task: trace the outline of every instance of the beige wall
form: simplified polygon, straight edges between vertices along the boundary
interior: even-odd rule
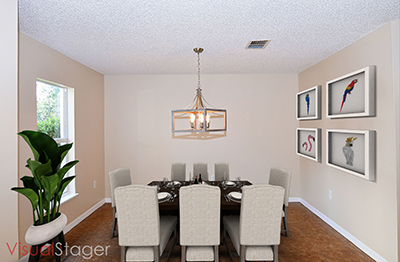
[[[397,226],[398,235],[398,258],[400,258],[400,47],[400,21],[392,21],[392,41],[393,63],[393,80],[394,90],[395,112],[396,148],[396,154],[397,164],[396,162],[397,170],[397,213],[397,221],[398,227]]]
[[[2,213],[0,227],[0,242],[2,247],[0,249],[0,259],[5,262],[17,260],[18,246],[15,252],[11,255],[6,244],[8,243],[12,251],[14,247],[18,242],[18,202],[17,193],[10,190],[13,187],[17,185],[18,178],[17,151],[17,89],[18,75],[17,71],[18,65],[18,15],[17,11],[18,5],[18,1],[3,1],[0,10],[0,56],[1,60],[0,67],[0,117],[1,121],[0,136],[0,166],[1,174],[0,193]]]
[[[185,162],[187,174],[193,171],[193,162],[207,162],[210,176],[214,173],[214,162],[228,162],[230,166],[230,174],[232,178],[240,177],[256,183],[267,183],[271,166],[284,167],[293,171],[293,182],[290,196],[300,197],[299,160],[295,152],[295,130],[298,124],[295,118],[295,94],[297,90],[297,74],[286,74],[284,75],[201,75],[201,82],[204,96],[212,105],[227,108],[228,130],[225,137],[206,140],[193,140],[173,138],[171,130],[171,110],[184,107],[194,99],[197,80],[197,75],[149,75],[127,76],[105,76],[105,130],[106,174],[111,170],[121,167],[130,167],[134,183],[145,184],[153,180],[159,180],[165,177],[170,178],[171,162]],[[106,175],[106,196],[110,198],[108,180]]]
[[[19,69],[19,130],[36,129],[36,79],[40,78],[75,88],[75,158],[80,161],[76,166],[76,191],[80,195],[61,205],[61,211],[67,215],[69,223],[75,219],[104,198],[104,76],[97,72],[65,56],[29,37],[20,32],[19,52],[20,50]],[[19,241],[24,242],[24,235],[31,222],[31,208],[28,200],[20,196],[19,205]],[[26,159],[31,157],[30,149],[23,140],[19,137],[19,176],[30,175],[29,170],[25,167]],[[93,181],[97,180],[97,188],[93,188]]]
[[[393,95],[394,91],[393,83],[391,33],[391,25],[388,24],[379,29],[317,64],[299,74],[299,92],[316,85],[322,85],[322,119],[315,121],[300,121],[300,127],[322,127],[322,164],[302,158],[300,162],[301,184],[301,197],[336,223],[388,261],[397,261],[397,210],[396,185],[395,128],[394,124],[395,120]],[[340,76],[369,65],[376,65],[376,117],[359,118],[327,119],[325,106],[326,82]],[[344,172],[326,166],[326,137],[325,133],[327,128],[376,130],[376,181],[368,181]],[[328,199],[328,190],[333,190],[333,200]]]

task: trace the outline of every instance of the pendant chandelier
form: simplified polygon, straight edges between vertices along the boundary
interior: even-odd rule
[[[207,102],[202,93],[200,82],[200,54],[203,50],[203,48],[195,48],[194,51],[198,56],[198,83],[196,91],[196,95],[192,102],[187,106],[183,109],[178,109],[172,110],[172,132],[204,132],[227,131],[227,114],[226,109],[215,108]]]

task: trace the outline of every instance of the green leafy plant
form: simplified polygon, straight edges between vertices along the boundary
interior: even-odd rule
[[[54,138],[59,138],[60,136],[60,118],[58,117],[53,116],[48,118],[47,118],[37,123],[37,127],[38,131],[45,133]]]
[[[80,161],[75,160],[68,162],[62,168],[61,165],[63,160],[72,146],[72,143],[59,146],[55,140],[46,134],[35,131],[26,130],[18,133],[27,143],[30,147],[34,156],[34,160],[28,158],[26,167],[31,170],[32,176],[25,176],[20,179],[25,187],[15,187],[11,189],[27,197],[32,204],[33,223],[34,225],[37,218],[36,224],[43,224],[49,222],[56,217],[59,212],[61,197],[66,187],[76,176],[65,176],[68,171]]]

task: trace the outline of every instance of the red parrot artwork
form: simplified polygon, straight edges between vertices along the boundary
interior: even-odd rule
[[[355,84],[357,83],[358,79],[354,79],[346,88],[344,93],[342,102],[340,110],[341,113],[345,100],[346,101],[347,94],[351,94],[351,92],[354,88]]]

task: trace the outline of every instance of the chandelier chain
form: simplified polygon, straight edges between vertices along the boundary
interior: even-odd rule
[[[199,90],[201,86],[200,81],[200,53],[196,53],[198,54],[198,88]]]

